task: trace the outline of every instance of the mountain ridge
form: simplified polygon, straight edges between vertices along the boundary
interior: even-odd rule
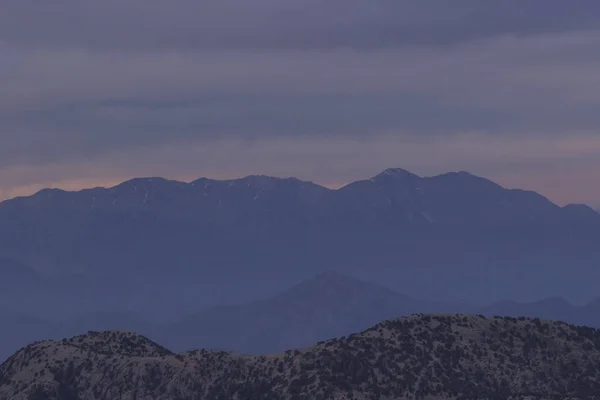
[[[295,177],[282,177],[267,175],[261,175],[252,174],[236,178],[218,179],[214,179],[206,177],[202,177],[189,181],[184,181],[156,176],[140,177],[131,178],[111,186],[98,186],[73,190],[66,190],[59,188],[45,188],[29,195],[24,195],[11,198],[0,201],[0,203],[17,199],[21,199],[38,195],[57,193],[78,193],[94,191],[100,189],[112,191],[123,188],[140,186],[141,187],[149,183],[155,183],[184,186],[188,185],[193,186],[200,184],[210,183],[225,183],[229,184],[242,183],[251,180],[279,181],[292,180],[300,183],[313,185],[332,192],[339,191],[344,188],[357,182],[382,180],[386,178],[399,179],[424,179],[437,180],[452,177],[467,177],[485,184],[506,190],[520,190],[518,189],[508,189],[484,177],[465,171],[452,171],[429,176],[421,176],[411,172],[402,168],[387,168],[370,178],[353,181],[343,185],[338,188],[330,188],[312,181],[302,180]],[[571,204],[575,206],[585,206],[594,209],[584,204]]]
[[[581,206],[560,207],[535,192],[507,189],[485,179],[462,171],[423,178],[397,167],[335,190],[293,178],[276,178],[255,175],[233,180],[220,181],[203,178],[187,183],[158,178],[136,178],[112,187],[72,192],[46,190],[32,196],[8,200],[0,204],[0,258],[13,259],[46,276],[67,277],[76,273],[90,290],[114,292],[114,302],[105,305],[109,298],[90,299],[89,309],[108,309],[115,303],[129,304],[137,313],[169,315],[174,310],[191,310],[218,304],[244,303],[263,294],[268,296],[329,268],[383,285],[413,297],[428,292],[430,300],[443,301],[460,296],[469,302],[485,304],[504,298],[523,301],[557,295],[576,301],[586,301],[597,296],[595,265],[599,262],[600,219]],[[37,303],[52,313],[74,314],[80,311],[77,304],[57,303],[41,289],[34,289],[27,302],[29,310]],[[3,302],[19,307],[18,293]],[[63,293],[76,296],[75,278],[70,289],[66,286]],[[542,271],[549,278],[544,286],[536,284]],[[573,281],[577,290],[568,289],[564,282]]]
[[[46,206],[68,218],[74,214],[97,212],[113,213],[140,210],[159,212],[162,218],[183,213],[189,218],[194,217],[205,223],[243,223],[256,225],[253,214],[262,215],[266,212],[288,219],[290,223],[314,223],[318,220],[345,217],[364,223],[373,219],[391,218],[397,223],[466,223],[470,224],[489,223],[521,223],[529,221],[576,222],[586,218],[595,219],[595,210],[584,205],[570,205],[560,207],[536,192],[517,189],[507,189],[487,179],[464,171],[450,172],[429,177],[422,177],[400,168],[389,168],[369,179],[354,181],[336,189],[331,189],[312,182],[291,178],[284,178],[256,175],[224,180],[201,178],[188,182],[156,177],[130,179],[111,187],[98,187],[73,191],[57,189],[43,189],[32,195],[8,199],[0,203],[0,218],[6,218],[6,211],[19,212],[24,206],[39,212]],[[210,212],[215,216],[201,215],[202,211]]]

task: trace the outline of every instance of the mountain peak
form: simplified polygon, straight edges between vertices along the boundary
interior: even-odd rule
[[[103,354],[120,354],[126,356],[133,356],[158,357],[171,354],[171,352],[163,347],[144,336],[132,332],[112,330],[113,331],[90,331],[86,334],[79,335],[64,341],[79,348],[88,350]]]
[[[489,179],[478,176],[466,171],[455,171],[453,172],[449,172],[434,176],[428,179],[439,181],[445,181],[450,182],[454,184],[466,184],[470,182],[477,184],[485,185],[491,187],[500,188],[502,187]]]
[[[569,204],[561,208],[570,215],[576,217],[587,218],[596,218],[600,217],[599,213],[590,207],[584,204]]]
[[[249,175],[242,178],[234,179],[226,181],[230,184],[244,184],[250,187],[251,186],[258,188],[263,188],[267,187],[272,186],[286,180],[286,178],[275,177],[264,175]]]
[[[146,177],[142,178],[136,178],[130,179],[108,189],[139,188],[147,188],[158,187],[166,185],[171,185],[173,184],[183,186],[187,185],[186,183],[174,180],[172,180],[160,177]]]
[[[373,283],[361,280],[332,270],[328,270],[299,283],[280,295],[280,298],[318,298],[322,299],[323,297],[360,298],[368,293],[376,297],[385,296],[389,296],[396,298],[408,299],[408,296],[397,293],[383,286]]]
[[[66,193],[66,191],[62,189],[58,188],[44,188],[35,193],[33,196],[51,196],[55,194],[59,194]]]
[[[416,175],[404,169],[400,168],[388,168],[383,171],[371,179],[397,179],[416,178],[420,178]]]

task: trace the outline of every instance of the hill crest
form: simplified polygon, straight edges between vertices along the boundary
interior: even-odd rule
[[[268,356],[238,356],[222,352],[194,351],[173,356],[167,355],[140,358],[106,354],[93,348],[79,348],[68,342],[45,342],[31,345],[19,351],[0,367],[0,399],[25,400],[37,395],[49,400],[72,398],[94,400],[102,397],[145,396],[160,400],[185,398],[208,399],[222,398],[309,399],[425,398],[436,399],[505,399],[588,398],[600,392],[600,383],[595,378],[600,362],[600,332],[591,328],[577,327],[563,323],[527,318],[486,318],[482,316],[448,315],[415,315],[383,322],[363,332],[319,343],[305,349]]]

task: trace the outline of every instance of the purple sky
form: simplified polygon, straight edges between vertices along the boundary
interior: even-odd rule
[[[29,193],[46,186],[73,188],[111,184],[136,176],[162,176],[187,180],[203,176],[226,178],[258,173],[298,177],[331,186],[369,177],[388,167],[401,167],[423,175],[462,169],[488,177],[506,186],[535,189],[558,203],[581,202],[600,206],[600,17],[600,3],[595,0],[508,0],[493,2],[474,0],[327,0],[203,0],[4,0],[0,14],[0,198]]]

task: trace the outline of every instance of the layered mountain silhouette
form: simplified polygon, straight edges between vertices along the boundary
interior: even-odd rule
[[[172,323],[153,323],[133,314],[115,311],[91,313],[66,320],[53,322],[23,315],[10,314],[0,315],[8,327],[0,332],[0,358],[3,359],[20,347],[32,341],[53,338],[57,339],[90,331],[113,330],[136,331],[161,342],[174,350],[181,351],[197,348],[219,349],[251,354],[267,354],[307,346],[312,343],[363,330],[383,320],[416,313],[435,312],[470,312],[475,308],[464,304],[438,303],[419,300],[394,292],[387,288],[333,272],[327,272],[302,282],[272,297],[244,304],[228,306],[217,306],[192,314]]]
[[[264,354],[307,346],[312,343],[363,330],[383,320],[416,313],[439,312],[465,312],[474,309],[468,305],[438,303],[419,300],[397,293],[378,285],[365,282],[333,272],[327,272],[300,283],[274,297],[239,306],[218,307],[189,316],[179,322],[169,325],[160,342],[180,351],[201,347],[215,349],[231,350],[243,353]]]
[[[319,343],[304,349],[266,356],[242,356],[229,353],[200,350],[177,354],[147,338],[133,333],[116,331],[94,332],[60,341],[42,341],[24,347],[0,366],[0,400],[59,399],[91,400],[110,398],[194,399],[333,399],[342,400],[375,398],[380,399],[516,399],[520,400],[565,399],[591,399],[600,392],[597,372],[600,368],[600,331],[546,320],[519,318],[487,318],[459,315],[418,315],[383,322],[360,333]]]
[[[0,312],[0,318],[3,328],[0,332],[0,362],[19,348],[31,342],[46,339],[59,339],[91,331],[118,330],[135,331],[163,344],[176,352],[199,348],[231,351],[244,354],[267,354],[305,347],[313,343],[361,331],[381,321],[417,313],[456,313],[481,314],[489,316],[532,317],[564,321],[578,325],[600,327],[600,305],[597,300],[583,306],[575,306],[557,297],[531,303],[499,302],[483,307],[460,303],[446,303],[421,300],[397,293],[383,286],[366,282],[334,272],[326,272],[299,283],[275,296],[239,305],[213,307],[192,314],[171,323],[155,323],[133,314],[116,311],[91,313],[62,321],[49,321],[38,318],[6,312]]]
[[[204,178],[188,183],[156,178],[136,178],[111,188],[96,188],[73,192],[47,188],[31,196],[12,199],[0,204],[0,256],[24,267],[9,277],[0,296],[0,304],[16,312],[53,319],[63,319],[87,313],[114,310],[134,313],[155,321],[173,321],[211,306],[243,303],[276,294],[295,283],[330,269],[383,285],[412,297],[434,301],[463,301],[484,304],[503,299],[525,302],[558,295],[574,302],[588,301],[600,295],[598,265],[600,261],[600,215],[584,205],[560,207],[535,192],[505,189],[489,180],[460,171],[432,177],[421,177],[401,169],[388,169],[374,177],[333,190],[296,179],[257,176],[221,181]]]
[[[382,217],[394,217],[394,223],[413,221],[425,223],[465,223],[482,224],[486,222],[506,223],[532,221],[555,221],[562,216],[592,217],[598,213],[584,205],[571,205],[561,208],[535,192],[506,189],[486,179],[461,171],[423,178],[402,169],[388,169],[370,179],[351,183],[337,190],[331,190],[313,183],[291,178],[286,179],[263,176],[250,176],[239,179],[219,181],[203,178],[187,183],[158,178],[136,178],[111,188],[97,188],[71,192],[54,189],[45,189],[32,196],[11,199],[2,203],[3,218],[12,211],[14,220],[25,218],[18,211],[29,211],[29,219],[39,223],[60,220],[65,224],[95,213],[106,213],[117,216],[142,216],[144,211],[167,221],[193,220],[214,223],[218,226],[236,225],[250,227],[260,218],[261,227],[286,223],[316,221],[317,216],[334,223],[338,215],[349,215],[376,223],[383,223]]]

